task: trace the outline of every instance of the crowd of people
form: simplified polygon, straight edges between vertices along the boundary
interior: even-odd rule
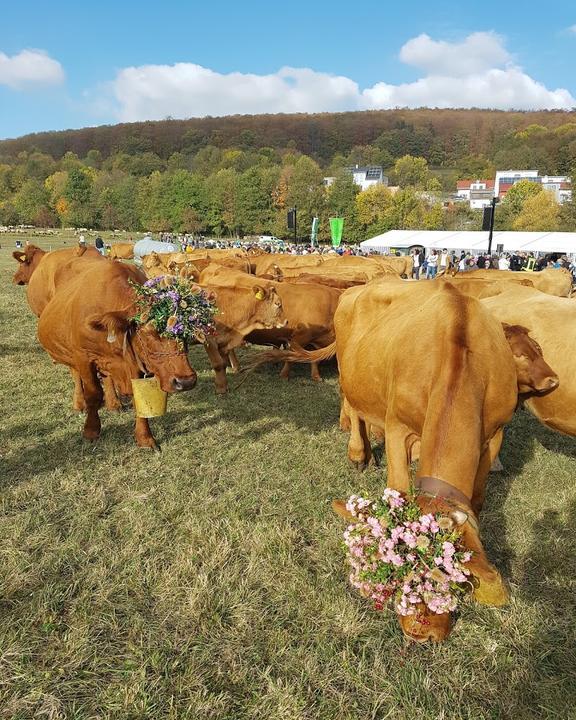
[[[516,271],[540,271],[548,267],[569,269],[576,282],[576,261],[557,253],[536,256],[532,253],[523,252],[492,254],[449,251],[445,248],[441,251],[432,248],[427,254],[424,248],[418,247],[410,251],[414,264],[411,278],[418,279],[422,278],[431,279],[452,269],[463,272],[481,269],[494,269]],[[253,240],[201,238],[189,234],[159,233],[158,241],[172,246],[174,251],[179,250],[243,248],[247,250],[256,249],[268,253],[281,253],[294,255],[325,254],[347,256],[367,256],[371,254],[363,250],[358,243],[336,246],[305,243],[293,243],[281,241],[270,243]],[[102,255],[108,254],[110,247],[98,235],[93,243]],[[85,244],[84,234],[79,235],[79,244]],[[142,239],[154,240],[148,232]],[[22,241],[16,241],[16,248],[22,248]],[[400,251],[395,251],[395,255],[400,255]]]
[[[492,269],[516,271],[540,271],[548,267],[569,269],[576,278],[576,264],[564,255],[553,254],[537,257],[533,254],[524,252],[492,254],[485,253],[473,254],[462,250],[459,255],[454,251],[432,249],[427,255],[422,248],[416,248],[411,252],[414,263],[412,277],[416,279],[423,277],[427,279],[434,279],[437,274],[446,272],[451,268],[460,272],[464,272],[481,269]]]

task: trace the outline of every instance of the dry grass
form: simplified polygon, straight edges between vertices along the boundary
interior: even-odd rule
[[[132,415],[103,413],[103,437],[94,447],[80,441],[82,418],[71,411],[71,385],[66,369],[52,364],[35,340],[35,321],[26,305],[24,289],[10,285],[13,263],[4,238],[0,254],[2,326],[0,452],[0,718],[94,719],[319,720],[475,720],[576,718],[575,635],[576,441],[545,430],[526,414],[519,414],[507,432],[503,455],[507,473],[493,476],[482,524],[487,549],[512,586],[512,604],[501,610],[465,605],[451,638],[441,647],[406,646],[393,615],[375,613],[348,588],[340,549],[341,523],[330,511],[330,499],[361,489],[374,493],[385,485],[385,469],[372,469],[361,476],[346,466],[346,438],[337,429],[338,398],[335,369],[327,370],[323,385],[313,385],[302,367],[290,383],[280,382],[273,367],[259,371],[226,397],[215,397],[206,358],[197,348],[191,355],[200,376],[198,389],[170,400],[170,414],[152,422],[164,453],[151,455],[132,444]]]

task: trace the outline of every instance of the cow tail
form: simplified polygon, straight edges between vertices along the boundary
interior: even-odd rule
[[[278,349],[266,351],[254,357],[245,367],[243,371],[249,372],[254,370],[261,365],[270,362],[284,362],[307,363],[320,362],[331,359],[336,353],[336,341],[323,348],[312,351],[308,351],[293,342],[289,350],[278,350]]]

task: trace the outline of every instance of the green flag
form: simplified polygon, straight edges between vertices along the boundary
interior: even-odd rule
[[[318,217],[314,217],[312,221],[311,233],[310,237],[311,243],[311,245],[313,245],[318,242],[317,241],[319,224],[319,219]]]
[[[342,239],[343,230],[344,218],[330,218],[329,220],[330,224],[332,244],[335,247],[339,247]]]

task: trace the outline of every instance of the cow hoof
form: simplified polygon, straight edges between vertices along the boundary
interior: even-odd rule
[[[349,464],[356,470],[361,472],[365,470],[367,466],[366,462],[364,461],[356,461],[349,459]]]
[[[140,450],[151,450],[156,453],[161,453],[161,449],[159,445],[155,441],[149,442],[151,441],[138,442],[137,440],[137,444]]]
[[[227,394],[227,388],[216,388],[215,391],[216,395],[223,395]]]

